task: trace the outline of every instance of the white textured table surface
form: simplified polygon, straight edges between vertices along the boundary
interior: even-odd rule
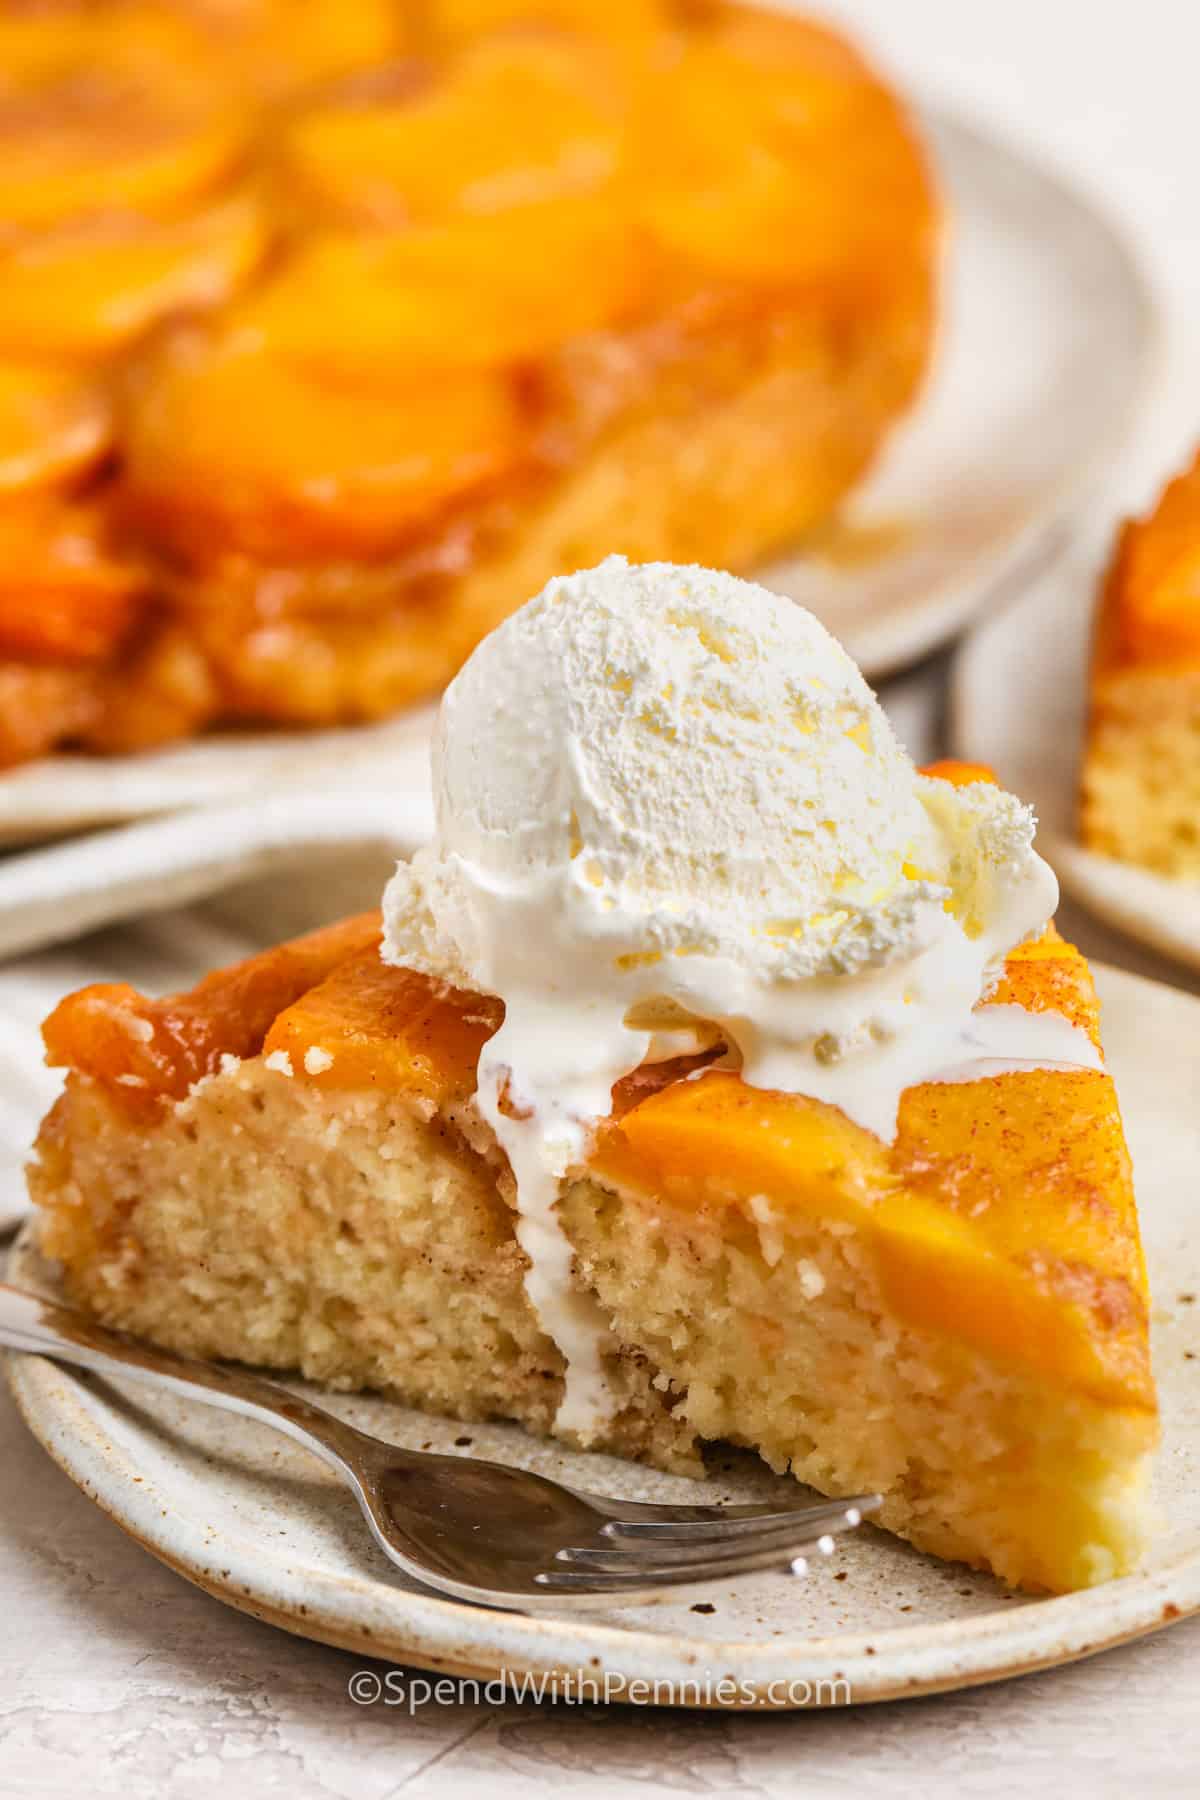
[[[228,1611],[149,1559],[80,1496],[27,1436],[0,1388],[0,1796],[182,1797],[287,1795],[289,1800],[380,1800],[402,1793],[650,1793],[912,1797],[1084,1793],[1101,1800],[1134,1792],[1193,1797],[1200,1789],[1200,1619],[1087,1663],[993,1688],[900,1705],[775,1717],[724,1717],[515,1704],[403,1707],[355,1706],[346,1695],[356,1658],[294,1639]],[[1075,0],[1006,0],[1005,6],[930,0],[827,0],[823,10],[863,31],[903,78],[1044,149],[1127,220],[1165,299],[1168,329],[1163,384],[1108,503],[1138,505],[1200,432],[1200,242],[1194,197],[1200,138],[1194,95],[1200,16],[1185,0],[1144,0],[1135,8]],[[937,747],[940,669],[932,669],[895,695],[895,708],[918,755]],[[1172,970],[1072,915],[1067,926],[1089,950],[1147,974],[1176,979]],[[1082,530],[1104,530],[1100,514]]]
[[[402,1794],[550,1796],[569,1792],[633,1800],[659,1792],[857,1800],[1069,1794],[1068,1769],[1090,1800],[1127,1800],[1128,1793],[1195,1798],[1200,1619],[1089,1663],[961,1695],[825,1713],[725,1716],[527,1704],[400,1707],[353,1705],[346,1688],[362,1659],[290,1638],[220,1606],[153,1561],[90,1507],[19,1430],[6,1396],[0,1409],[0,1595],[0,1794],[71,1799],[118,1796],[125,1800],[243,1800],[277,1794],[289,1800],[384,1800]]]

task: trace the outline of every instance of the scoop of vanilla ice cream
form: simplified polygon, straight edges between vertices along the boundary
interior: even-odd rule
[[[569,969],[578,989],[582,959],[601,983],[687,1000],[696,985],[683,959],[715,957],[773,983],[848,973],[909,956],[944,933],[946,905],[972,929],[983,928],[996,889],[1032,855],[1033,819],[1012,797],[994,788],[959,790],[917,775],[856,665],[811,614],[749,582],[702,569],[630,564],[614,556],[595,569],[555,581],[483,642],[445,694],[434,745],[436,843],[398,871],[385,900],[388,957],[459,985],[506,995],[502,968],[523,952],[548,986]],[[1041,897],[1024,931],[1043,923],[1056,904],[1052,878],[1041,864]]]
[[[585,1159],[592,1127],[610,1111],[613,1083],[649,1057],[719,1049],[746,1081],[833,1102],[869,1130],[892,1138],[904,1088],[1000,1057],[1005,1066],[1064,1061],[1096,1066],[1091,1042],[1059,1016],[997,1005],[974,1011],[1010,947],[1045,925],[1058,900],[1055,878],[1034,850],[1032,812],[989,782],[960,787],[918,775],[854,663],[810,613],[754,584],[699,568],[630,564],[615,556],[594,569],[556,580],[483,642],[445,693],[434,743],[436,839],[398,870],[384,897],[386,958],[452,984],[502,997],[506,1018],[480,1056],[476,1102],[507,1155],[517,1183],[518,1233],[529,1258],[528,1292],[544,1327],[567,1357],[567,1391],[557,1424],[587,1439],[611,1405],[604,1369],[605,1323],[571,1280],[571,1252],[555,1211],[562,1176]]]
[[[615,556],[598,568],[557,582],[497,630],[471,659],[446,695],[435,745],[438,846],[417,863],[406,900],[402,876],[389,905],[394,953],[477,985],[491,980],[484,912],[536,887],[572,940],[586,939],[601,952],[724,955],[783,978],[856,967],[910,938],[922,909],[941,902],[938,882],[902,872],[919,841],[925,860],[935,849],[911,766],[855,664],[810,614],[732,576],[659,565],[633,568]]]

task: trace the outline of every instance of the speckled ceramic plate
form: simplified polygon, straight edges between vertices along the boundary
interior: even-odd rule
[[[875,679],[915,660],[947,639],[988,600],[1002,576],[1055,541],[1055,529],[1117,450],[1146,386],[1156,333],[1155,310],[1136,264],[1108,223],[1050,172],[954,121],[933,114],[926,121],[949,200],[948,270],[938,362],[924,398],[835,528],[804,551],[759,571],[764,582],[814,608]],[[74,929],[133,911],[145,868],[170,866],[174,900],[216,890],[232,877],[219,849],[224,835],[279,857],[287,853],[278,818],[265,814],[257,838],[254,820],[264,792],[359,788],[395,763],[407,770],[428,736],[429,711],[425,709],[380,726],[326,732],[220,735],[146,754],[112,759],[49,757],[0,776],[0,844],[12,845],[200,806],[232,811],[196,836],[161,840],[152,830],[94,840],[84,866],[52,849],[0,864],[0,955],[33,946],[66,929],[65,908],[86,884],[87,918]],[[317,835],[356,843],[374,835],[374,821],[350,806],[325,814]]]
[[[1004,783],[1037,807],[1040,848],[1053,865],[1066,892],[1105,922],[1178,961],[1200,969],[1200,883],[1176,881],[1085,849],[1077,835],[1078,779],[1087,702],[1087,663],[1099,567],[1096,559],[1078,552],[1044,573],[1027,589],[1019,602],[973,632],[958,653],[953,671],[951,735],[956,755],[993,765]]]
[[[427,1669],[546,1684],[542,1692],[670,1703],[783,1707],[900,1697],[984,1682],[1075,1659],[1157,1629],[1200,1606],[1200,1250],[1194,1203],[1200,1160],[1200,1002],[1134,977],[1100,970],[1107,1042],[1133,1149],[1154,1297],[1155,1356],[1166,1427],[1157,1480],[1164,1524],[1142,1573],[1086,1592],[1049,1599],[1016,1598],[987,1577],[927,1557],[866,1527],[804,1579],[763,1573],[713,1588],[705,1599],[582,1617],[526,1617],[464,1606],[410,1585],[375,1549],[349,1496],[320,1464],[263,1427],[125,1384],[108,1384],[31,1357],[10,1357],[13,1392],[30,1427],[74,1481],[150,1552],[220,1599],[301,1635]],[[748,1497],[769,1492],[776,1477],[732,1458],[707,1486],[536,1443],[513,1428],[457,1425],[416,1414],[379,1400],[339,1398],[331,1404],[352,1421],[401,1443],[510,1460],[600,1491],[651,1499]],[[9,1278],[33,1284],[48,1274],[24,1243],[14,1253]]]

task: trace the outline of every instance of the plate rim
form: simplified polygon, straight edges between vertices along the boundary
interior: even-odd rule
[[[85,1402],[92,1379],[33,1355],[7,1352],[8,1385],[25,1424],[71,1481],[134,1541],[202,1590],[236,1609],[299,1636],[371,1657],[479,1680],[605,1681],[604,1699],[721,1710],[802,1710],[843,1702],[821,1695],[821,1684],[846,1683],[853,1704],[938,1694],[1060,1666],[1143,1637],[1200,1611],[1200,1549],[1184,1550],[1168,1565],[1074,1593],[1052,1596],[966,1618],[788,1640],[703,1639],[575,1617],[490,1611],[429,1592],[305,1566],[303,1595],[283,1593],[261,1577],[262,1568],[289,1573],[286,1552],[267,1565],[250,1538],[215,1536],[199,1512],[169,1505],[169,1495],[144,1475],[106,1433]],[[1092,965],[1102,983],[1157,988],[1186,1010],[1200,1007],[1200,998],[1098,962]],[[739,1684],[737,1698],[677,1699],[713,1671]],[[33,1255],[28,1224],[10,1254],[14,1274]],[[817,1699],[778,1693],[790,1683],[817,1689]],[[656,1681],[664,1694],[638,1698],[637,1692]],[[398,1596],[405,1616],[399,1619],[387,1596]],[[882,1655],[873,1641],[882,1632],[888,1644]]]

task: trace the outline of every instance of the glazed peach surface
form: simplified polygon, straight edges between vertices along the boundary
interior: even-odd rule
[[[1130,667],[1200,667],[1200,458],[1199,454],[1188,469],[1167,484],[1151,510],[1144,517],[1128,521],[1121,530],[1103,587],[1097,632],[1095,664],[1096,676]]]
[[[7,588],[39,607],[71,582],[47,582],[45,544],[60,541],[85,503],[94,558],[130,603],[119,631],[55,597],[47,626],[0,632],[0,681],[18,724],[0,734],[0,760],[15,761],[60,743],[104,751],[143,747],[231,718],[315,724],[382,715],[443,683],[476,640],[553,574],[620,549],[635,557],[746,564],[814,523],[859,474],[918,383],[930,344],[936,218],[929,175],[900,105],[841,38],[811,23],[723,0],[428,0],[54,1],[0,13],[0,518]]]
[[[685,1082],[670,1065],[626,1078],[595,1144],[591,1164],[598,1177],[669,1216],[676,1209],[804,1209],[854,1228],[877,1261],[886,1295],[897,1315],[940,1330],[998,1357],[1028,1362],[1061,1385],[1137,1411],[1154,1409],[1147,1340],[1147,1294],[1127,1152],[1112,1082],[1099,1072],[1015,1072],[957,1084],[924,1084],[905,1093],[896,1144],[887,1146],[827,1104],[748,1087],[735,1075],[713,1069]],[[65,1000],[44,1027],[50,1060],[102,1085],[131,1115],[149,1118],[230,1056],[265,1055],[283,1074],[339,1092],[395,1088],[443,1109],[470,1099],[480,1049],[503,1016],[499,1001],[451,991],[379,960],[377,916],[369,915],[281,947],[209,978],[189,995],[154,1002],[121,985],[87,988]],[[1059,1011],[1097,1036],[1098,1005],[1085,960],[1053,931],[1014,952],[991,1000]]]
[[[1191,466],[1166,485],[1148,514],[1124,523],[1100,587],[1093,640],[1086,733],[1080,776],[1080,836],[1091,851],[1175,880],[1194,883],[1200,876],[1200,459],[1197,455]]]

